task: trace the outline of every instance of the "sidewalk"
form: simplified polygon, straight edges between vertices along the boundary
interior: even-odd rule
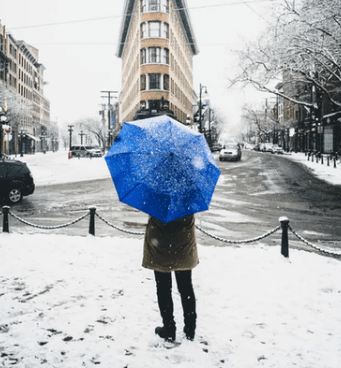
[[[281,157],[285,157],[293,161],[298,162],[310,169],[313,174],[323,180],[331,184],[336,185],[341,185],[341,167],[339,164],[335,169],[332,160],[329,167],[327,165],[327,161],[328,160],[324,159],[324,164],[321,163],[321,159],[317,164],[315,157],[313,162],[308,160],[308,156],[305,156],[305,154],[300,152],[301,153],[292,153],[281,155]]]

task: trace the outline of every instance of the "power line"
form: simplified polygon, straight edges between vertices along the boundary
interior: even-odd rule
[[[34,28],[53,26],[81,23],[84,22],[104,20],[113,19],[123,17],[120,15],[111,15],[113,16],[98,17],[94,18],[90,18],[75,20],[57,22],[41,24],[37,25],[26,26],[14,27],[10,28],[10,30],[14,30]],[[185,8],[178,8],[173,11],[188,10],[195,10],[199,9],[212,8],[230,6],[241,5],[241,2],[249,7],[259,16],[266,21],[263,17],[247,4],[251,4],[265,2],[273,2],[277,0],[260,0],[246,1],[240,0],[237,2],[233,2],[221,4],[216,4],[199,6],[195,7]],[[132,15],[139,14],[141,13],[132,13],[128,15]]]

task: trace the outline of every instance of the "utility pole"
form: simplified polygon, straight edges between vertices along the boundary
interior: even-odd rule
[[[110,110],[111,104],[111,98],[117,97],[111,95],[115,93],[120,93],[117,91],[101,91],[101,93],[105,93],[108,95],[104,96],[100,96],[103,98],[107,98],[108,100],[108,130],[110,130],[111,126],[110,127],[111,117],[111,108]]]
[[[107,95],[105,96],[100,96],[103,98],[107,98],[108,100],[108,149],[110,148],[111,144],[111,106],[111,98],[113,98],[117,96],[112,96],[112,94],[119,93],[118,91],[101,91],[101,93],[105,93]],[[104,116],[104,110],[103,112],[103,118]]]

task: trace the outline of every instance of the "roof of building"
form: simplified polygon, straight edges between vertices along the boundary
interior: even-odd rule
[[[176,8],[179,13],[180,19],[184,28],[185,34],[193,54],[194,55],[198,54],[199,51],[196,42],[189,14],[186,0],[173,0]],[[132,19],[133,11],[137,0],[125,0],[123,15],[119,39],[119,43],[116,55],[119,57],[122,57],[123,52],[129,29]]]

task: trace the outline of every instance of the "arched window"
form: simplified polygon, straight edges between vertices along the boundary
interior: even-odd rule
[[[141,26],[141,37],[142,39],[147,37],[147,25],[146,23],[142,23]]]

